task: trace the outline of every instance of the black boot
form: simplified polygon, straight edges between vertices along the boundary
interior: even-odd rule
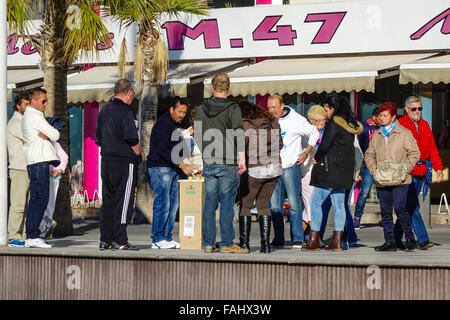
[[[259,216],[260,233],[261,237],[261,248],[260,252],[263,253],[269,253],[271,252],[270,241],[270,234],[272,219],[272,217],[268,215]]]
[[[242,248],[246,248],[250,253],[250,248],[249,244],[251,227],[251,216],[239,216],[239,232],[240,236],[239,237],[240,241],[239,246]]]

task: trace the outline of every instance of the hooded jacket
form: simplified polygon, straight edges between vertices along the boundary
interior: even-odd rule
[[[310,185],[321,188],[344,189],[351,189],[353,181],[355,162],[355,146],[354,148],[355,135],[362,132],[362,126],[359,122],[356,128],[339,116],[334,116],[326,125],[321,143],[314,157],[318,163],[314,165],[312,172]]]
[[[237,152],[245,152],[245,142],[241,111],[237,103],[233,102],[228,99],[213,96],[203,102],[196,115],[194,121],[194,139],[202,153],[204,163],[209,164],[217,164],[238,165]]]

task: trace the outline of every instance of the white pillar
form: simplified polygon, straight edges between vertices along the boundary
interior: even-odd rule
[[[7,1],[0,1],[0,21],[3,21],[3,25],[0,29],[0,43],[4,43],[0,48],[0,87],[2,88],[0,91],[0,139],[0,246],[7,245],[7,216],[8,212],[7,189],[7,157],[6,136],[7,114],[7,55],[6,51],[7,35],[7,16],[6,11],[7,5]]]

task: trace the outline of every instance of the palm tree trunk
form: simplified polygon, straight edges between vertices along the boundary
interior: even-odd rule
[[[153,203],[154,195],[149,185],[148,178],[146,171],[146,161],[149,151],[150,135],[154,124],[156,120],[158,101],[158,88],[153,70],[153,65],[155,54],[155,48],[159,35],[157,29],[146,24],[140,24],[138,40],[141,44],[143,49],[143,58],[144,68],[142,84],[142,92],[140,102],[140,128],[141,150],[143,162],[139,169],[138,188],[135,207],[137,212],[143,214],[151,224],[152,223],[153,213]]]
[[[143,214],[150,223],[152,223],[153,213],[153,203],[154,195],[149,185],[148,176],[146,172],[146,159],[149,152],[150,134],[156,119],[156,113],[158,102],[157,103],[158,91],[157,86],[146,81],[142,90],[142,94],[139,107],[140,113],[140,127],[141,151],[143,159],[143,163],[139,166],[136,204],[135,208],[138,214]]]
[[[67,103],[67,68],[59,66],[51,66],[43,65],[44,79],[44,87],[47,91],[47,95],[48,103],[45,112],[45,116],[58,116],[62,121],[66,122],[66,126],[60,130],[60,138],[58,141],[67,154],[69,154],[69,127]],[[70,197],[71,193],[69,179],[69,167],[62,176],[60,181],[53,219],[57,222],[57,226],[54,232],[55,235],[64,236],[73,234],[72,211],[71,213]]]

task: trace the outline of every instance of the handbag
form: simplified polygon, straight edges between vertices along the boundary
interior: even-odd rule
[[[446,195],[447,194],[443,193],[441,195],[439,207],[438,212],[437,214],[431,214],[431,224],[450,224],[450,211]],[[441,208],[444,201],[445,206],[445,210],[441,212]]]
[[[405,181],[407,177],[407,173],[404,161],[385,160],[378,163],[377,161],[377,167],[374,174],[374,180],[379,184],[383,186],[396,186],[400,185]]]

